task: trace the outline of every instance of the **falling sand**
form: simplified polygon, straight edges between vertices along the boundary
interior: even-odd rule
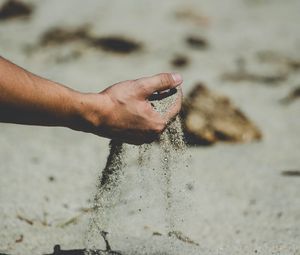
[[[169,124],[165,131],[162,134],[158,143],[146,144],[139,146],[134,146],[122,143],[112,140],[110,143],[110,151],[105,168],[101,174],[97,186],[96,194],[94,198],[93,211],[86,236],[86,242],[87,254],[137,254],[130,248],[126,250],[123,246],[117,248],[123,251],[116,251],[112,250],[109,240],[111,235],[118,234],[129,243],[134,239],[127,235],[125,227],[117,229],[111,225],[119,225],[114,222],[119,221],[122,215],[127,222],[125,214],[127,203],[136,203],[139,213],[148,212],[152,210],[154,213],[141,217],[145,222],[154,221],[154,218],[159,218],[158,221],[165,227],[159,230],[165,233],[153,232],[165,237],[170,247],[176,247],[173,242],[176,240],[194,245],[198,244],[178,231],[176,224],[180,217],[176,213],[176,207],[180,207],[179,203],[180,199],[178,188],[173,185],[172,181],[174,177],[174,170],[182,170],[183,167],[187,167],[187,159],[186,147],[183,136],[180,118],[177,115]],[[164,99],[152,101],[153,108],[163,115],[174,103],[178,95],[177,90]],[[130,190],[124,190],[124,184],[130,180],[130,176],[125,176],[130,171],[128,166],[130,163],[129,157],[135,151],[137,151],[137,157],[135,157],[135,166],[138,165],[138,171],[132,174],[134,180]],[[155,254],[143,245],[138,252],[138,254]],[[166,249],[162,248],[162,254],[168,254]],[[114,212],[120,210],[121,216]],[[123,209],[117,209],[123,205]],[[148,201],[154,201],[152,204]]]

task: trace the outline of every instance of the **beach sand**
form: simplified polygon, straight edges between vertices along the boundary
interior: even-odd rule
[[[300,99],[283,104],[282,100],[295,88],[300,86],[300,70],[294,62],[300,61],[299,0],[264,0],[184,1],[174,0],[156,1],[45,0],[41,1],[26,1],[34,6],[32,14],[27,18],[0,20],[0,54],[28,70],[81,91],[97,92],[114,83],[166,71],[179,71],[184,77],[183,91],[186,95],[197,82],[203,82],[206,86],[226,95],[261,129],[262,141],[244,144],[218,143],[212,146],[198,146],[189,148],[190,161],[187,169],[183,169],[182,180],[187,186],[192,207],[182,211],[182,217],[186,221],[181,231],[199,244],[195,252],[193,244],[183,244],[178,249],[178,254],[300,254],[300,178],[297,174],[300,170]],[[88,209],[95,190],[98,175],[105,165],[108,152],[108,140],[91,135],[60,128],[30,127],[0,123],[0,253],[27,255],[52,253],[55,244],[60,244],[62,249],[82,249],[90,214]],[[110,36],[125,38],[141,46],[131,52],[114,52],[101,45],[95,44],[96,40],[80,40],[54,45],[43,46],[39,43],[44,33],[54,27],[73,29],[84,26],[89,27],[89,39]],[[158,225],[139,226],[139,215],[129,204],[126,212],[134,234],[132,241],[142,253],[143,240],[157,247],[163,246],[165,236],[152,235],[160,230]],[[256,74],[271,76],[281,74],[285,77],[279,81],[240,80],[222,80],[222,74],[235,71],[242,58],[248,71]],[[180,67],[171,64],[176,56],[183,56],[186,62]],[[267,51],[270,57],[263,62],[257,54]],[[120,240],[126,249],[130,249],[130,242]],[[140,169],[132,158],[132,167],[136,172]],[[201,38],[200,42],[190,41],[188,37]]]

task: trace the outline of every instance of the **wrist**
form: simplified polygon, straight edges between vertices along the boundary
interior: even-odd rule
[[[105,120],[107,111],[108,101],[106,96],[102,93],[83,93],[77,92],[72,96],[74,97],[73,101],[74,113],[75,111],[74,117],[70,124],[69,128],[76,130],[85,132],[94,133],[102,126]]]

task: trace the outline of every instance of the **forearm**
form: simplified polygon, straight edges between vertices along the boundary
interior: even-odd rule
[[[37,76],[23,69],[0,57],[0,121],[3,122],[34,125],[63,126],[73,128],[77,125],[81,125],[82,119],[81,111],[80,107],[82,95],[79,93],[71,89],[64,86]]]
[[[154,93],[160,91],[164,91],[178,87],[182,82],[181,76],[177,74],[164,73],[149,77],[117,83],[107,88],[100,93],[81,93],[59,84],[39,77],[23,69],[0,57],[0,122],[34,125],[70,127],[72,129],[91,133],[113,139],[117,139],[123,142],[137,144],[148,143],[158,138],[159,134],[164,130],[171,119],[178,114],[181,106],[182,94],[180,89],[176,100],[172,106],[163,116],[154,109],[148,99]]]

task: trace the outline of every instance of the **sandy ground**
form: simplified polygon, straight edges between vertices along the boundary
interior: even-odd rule
[[[299,10],[300,4],[299,0],[283,0],[170,1],[153,1],[46,0],[30,2],[36,6],[32,17],[27,20],[0,21],[0,54],[31,71],[82,91],[99,91],[116,82],[165,71],[177,71],[169,63],[176,54],[186,55],[190,60],[190,65],[180,71],[184,77],[184,92],[188,92],[197,81],[202,81],[208,86],[228,95],[262,130],[263,140],[256,143],[240,145],[220,144],[209,147],[196,147],[187,149],[191,157],[188,169],[184,173],[186,180],[191,180],[194,188],[189,194],[193,207],[182,212],[182,217],[186,219],[184,233],[200,244],[195,252],[178,252],[184,254],[300,254],[300,178],[296,176],[282,176],[282,170],[300,170],[300,100],[284,106],[279,102],[293,88],[300,85],[300,72],[290,72],[287,80],[276,85],[267,85],[250,82],[223,82],[219,77],[226,71],[234,70],[236,59],[243,57],[251,70],[262,74],[277,72],[279,67],[277,63],[260,64],[254,55],[261,50],[271,50],[290,57],[300,58]],[[96,177],[105,165],[108,149],[108,141],[98,137],[61,128],[45,128],[0,124],[0,252],[11,254],[37,254],[52,253],[54,244],[60,244],[63,249],[83,248],[83,238],[87,225],[89,214],[84,212],[76,221],[63,225],[71,218],[81,214],[81,208],[87,208],[95,190]],[[143,43],[143,51],[124,56],[93,49],[77,44],[47,48],[35,48],[30,55],[25,49],[36,44],[44,31],[54,26],[74,27],[90,23],[92,33],[99,35],[124,35]],[[184,41],[187,35],[203,36],[209,43],[209,48],[205,50],[190,49]],[[188,18],[176,18],[174,14],[182,11],[191,11],[202,17],[198,21]],[[70,49],[78,49],[82,55],[76,59],[57,61],[60,56],[68,56]],[[149,231],[160,231],[149,228],[135,237],[142,239],[149,235]],[[138,214],[132,213],[127,218],[133,223]],[[157,242],[159,247],[160,237],[155,237]]]

